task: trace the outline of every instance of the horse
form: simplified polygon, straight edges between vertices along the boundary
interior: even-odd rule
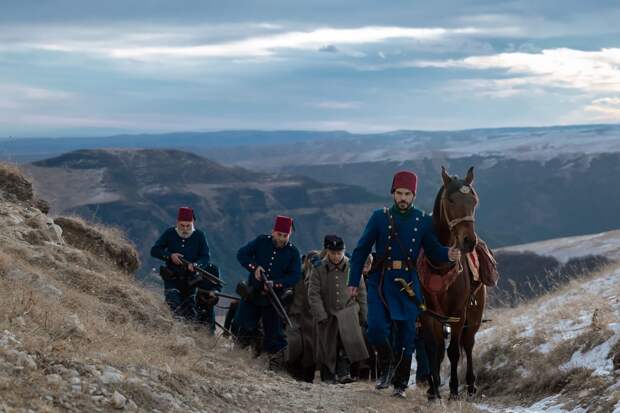
[[[458,273],[447,290],[436,295],[423,287],[426,304],[430,310],[450,317],[458,317],[459,321],[451,324],[449,328],[437,319],[423,314],[421,318],[422,333],[429,360],[430,371],[428,395],[430,401],[441,397],[439,392],[441,364],[445,356],[445,340],[449,333],[449,345],[447,351],[451,366],[450,379],[450,399],[458,399],[458,363],[464,349],[467,360],[467,370],[466,379],[468,396],[472,397],[476,393],[475,376],[473,371],[472,354],[476,334],[481,324],[485,304],[486,288],[480,281],[474,281],[467,260],[467,254],[475,250],[478,240],[474,225],[475,221],[475,210],[479,202],[478,197],[472,185],[474,180],[474,167],[469,168],[465,178],[460,180],[458,176],[450,176],[443,166],[441,173],[443,183],[436,196],[433,211],[433,223],[439,242],[445,246],[455,246],[462,252],[460,261],[454,264]],[[451,269],[444,264],[437,268],[441,275]]]

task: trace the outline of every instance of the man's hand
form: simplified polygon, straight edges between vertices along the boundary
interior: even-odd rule
[[[262,280],[262,276],[261,276],[265,271],[263,267],[258,265],[254,272],[255,279],[258,281],[260,281]]]
[[[194,264],[190,263],[187,266],[188,271],[191,272],[195,272],[195,268]]]
[[[451,262],[458,262],[461,258],[461,253],[459,249],[455,248],[450,248],[448,252],[448,256]]]
[[[182,265],[182,262],[180,258],[184,257],[183,256],[182,254],[178,253],[172,253],[170,257],[171,261],[176,265]]]
[[[264,289],[265,291],[269,291],[270,287],[272,290],[274,285],[273,281],[271,281],[267,280],[264,284]]]
[[[358,287],[349,286],[348,289],[348,290],[350,297],[357,297],[358,293]]]

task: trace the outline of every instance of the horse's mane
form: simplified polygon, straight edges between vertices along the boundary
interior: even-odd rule
[[[442,185],[439,190],[437,194],[434,202],[433,211],[433,223],[436,231],[439,231],[441,219],[441,199],[443,195],[444,190],[444,186]]]

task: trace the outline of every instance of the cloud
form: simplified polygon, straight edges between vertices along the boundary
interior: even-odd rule
[[[434,61],[418,61],[413,64],[415,67],[430,68],[485,70],[500,70],[509,75],[518,75],[505,82],[526,85],[533,85],[541,87],[550,87],[576,89],[585,92],[620,92],[620,48],[605,48],[598,51],[585,51],[566,48],[544,49],[539,53],[526,53],[520,52],[504,53],[482,56],[473,56],[462,59],[453,59]]]
[[[338,46],[375,44],[397,39],[425,42],[438,40],[453,36],[471,36],[488,34],[489,30],[470,27],[456,28],[444,28],[440,27],[428,28],[385,26],[370,26],[351,28],[335,28],[327,27],[312,29],[305,31],[284,31],[279,26],[264,24],[251,24],[234,30],[227,26],[215,27],[165,27],[155,28],[145,27],[139,28],[118,27],[114,30],[109,28],[65,27],[58,30],[35,28],[30,32],[27,27],[12,28],[8,34],[0,35],[0,49],[14,51],[38,50],[103,56],[116,59],[137,60],[153,60],[165,58],[179,59],[262,57],[271,56],[284,49],[299,50],[317,50],[321,48],[338,48]],[[245,37],[239,38],[237,33],[244,33]]]
[[[32,101],[51,101],[64,100],[73,97],[73,94],[64,91],[52,90],[53,89],[35,87],[21,84],[4,84],[0,83],[0,95],[6,99],[10,99]]]
[[[39,107],[52,104],[53,105],[72,99],[75,95],[68,92],[37,87],[21,84],[0,83],[0,108],[10,114],[8,120],[15,120],[10,118],[14,112],[24,108]]]
[[[337,53],[339,51],[337,47],[333,45],[329,45],[321,47],[318,50],[321,52]]]
[[[358,101],[323,101],[319,102],[310,104],[310,106],[321,109],[338,110],[344,110],[357,109],[361,107],[362,103]]]
[[[594,116],[593,120],[604,121],[612,121],[616,122],[620,121],[620,97],[607,97],[596,99],[583,109]]]

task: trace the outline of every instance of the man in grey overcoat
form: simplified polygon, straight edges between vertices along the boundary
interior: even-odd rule
[[[361,325],[365,325],[367,321],[367,309],[366,288],[362,281],[356,297],[349,296],[348,287],[349,260],[345,255],[344,241],[336,235],[326,235],[324,242],[326,255],[319,266],[312,271],[308,289],[308,297],[311,309],[317,328],[316,363],[322,367],[322,377],[331,382],[346,383],[353,381],[350,374],[350,364],[356,362],[367,359],[369,355],[367,350]]]

